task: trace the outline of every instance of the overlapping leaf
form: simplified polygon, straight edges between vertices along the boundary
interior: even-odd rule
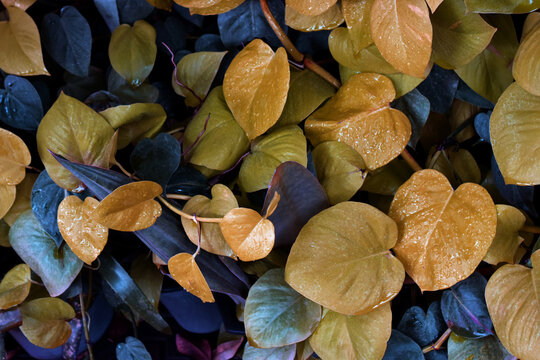
[[[540,8],[540,6],[537,2],[528,0],[465,0],[468,10],[473,12],[484,13],[506,13],[510,14],[521,13],[525,13],[533,11]]]
[[[286,5],[291,7],[302,14],[311,16],[318,15],[326,11],[338,1],[336,0],[320,0],[316,1],[312,0],[286,0]]]
[[[14,267],[5,274],[0,284],[0,309],[5,310],[11,307],[19,304],[24,301],[30,292],[31,281],[31,275],[30,268],[25,264],[19,264]]]
[[[199,268],[193,255],[186,253],[179,253],[168,260],[168,267],[172,277],[183,287],[189,292],[198,297],[204,302],[214,302],[215,300],[209,286]]]
[[[540,97],[540,66],[538,63],[538,55],[540,52],[540,26],[536,25],[527,36],[523,38],[515,57],[512,69],[512,73],[517,82],[522,88],[535,95]]]
[[[519,248],[524,239],[520,236],[519,231],[525,223],[526,218],[521,211],[514,207],[507,205],[497,204],[497,227],[495,236],[491,245],[486,255],[483,260],[489,264],[496,265],[501,262],[514,263],[514,256]]]
[[[334,29],[344,22],[343,15],[339,5],[335,4],[328,9],[320,14],[311,16],[300,13],[290,6],[286,6],[285,11],[285,21],[288,26],[294,29],[302,31],[317,31]]]
[[[374,0],[363,0],[359,1],[349,0],[344,0],[342,3],[342,9],[349,33],[351,39],[354,47],[354,52],[356,53],[369,45],[373,42],[371,35],[370,22],[370,16],[371,10]]]
[[[31,156],[27,146],[20,137],[7,130],[0,128],[0,185],[17,185],[24,179],[26,172],[25,167],[29,165],[31,160]]]

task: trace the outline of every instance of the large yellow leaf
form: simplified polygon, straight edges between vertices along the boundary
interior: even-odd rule
[[[156,57],[157,50],[155,29],[150,24],[143,20],[139,20],[134,23],[133,27],[127,24],[123,24],[117,27],[112,34],[109,46],[109,56],[112,66],[116,72],[126,79],[129,84],[133,86],[140,86],[148,76],[153,68]]]
[[[39,174],[32,173],[28,173],[25,177],[23,181],[16,186],[16,196],[15,200],[13,204],[9,210],[2,219],[10,226],[12,226],[19,216],[25,211],[31,208],[31,195],[33,186]]]
[[[533,282],[533,286],[535,291],[536,298],[540,306],[540,252],[539,250],[535,250],[531,256],[530,260],[533,268],[532,273]]]
[[[160,204],[153,199],[160,195],[163,191],[160,185],[151,181],[138,181],[121,186],[116,189],[101,201],[92,213],[92,215],[97,222],[111,229],[121,231],[138,231],[152,226],[157,219],[161,214],[162,210]]]
[[[286,52],[284,48],[280,48],[275,52],[259,38],[251,42],[237,54],[226,71],[223,84],[223,90],[226,102],[237,121],[251,140],[262,134],[277,122],[285,104],[289,85],[290,74],[288,61]]]
[[[288,26],[294,29],[307,32],[312,31],[331,30],[339,26],[345,21],[341,10],[338,4],[335,4],[327,10],[320,14],[312,16],[301,14],[289,6],[286,6],[285,11],[285,21]]]
[[[540,8],[540,3],[536,0],[465,0],[467,6],[467,10],[472,12],[485,13],[503,13],[507,14],[526,13],[533,11]]]
[[[98,200],[91,197],[86,197],[84,202],[76,196],[72,195],[67,197],[59,204],[57,217],[58,227],[63,238],[75,254],[83,261],[89,265],[96,259],[106,245],[108,234],[108,229],[104,226],[94,220],[92,213],[99,204]]]
[[[31,285],[31,271],[27,264],[19,264],[6,273],[0,284],[0,310],[5,310],[13,306],[15,306],[21,303],[25,300],[29,293]]]
[[[306,297],[334,311],[345,314],[364,314],[390,301],[401,289],[405,275],[403,265],[392,254],[389,249],[393,247],[397,240],[397,227],[394,221],[379,210],[368,204],[352,202],[342,202],[315,215],[302,229],[291,249],[287,262],[285,279],[294,289]]]
[[[25,167],[29,165],[31,161],[31,155],[26,145],[21,138],[7,130],[0,128],[0,185],[17,185],[24,179],[26,172]]]
[[[285,2],[287,6],[291,7],[298,12],[302,14],[311,16],[318,15],[326,11],[338,1],[336,0],[286,0]]]
[[[43,163],[53,181],[60,186],[70,191],[81,191],[82,185],[80,181],[54,159],[48,150],[67,158],[72,161],[100,167],[109,167],[109,154],[106,148],[114,134],[114,130],[105,119],[83,103],[76,99],[62,93],[41,121],[37,131],[37,144],[39,153]]]
[[[395,92],[392,83],[388,78],[382,75],[370,73],[363,73],[352,76],[325,105],[314,113],[306,120],[305,127],[306,135],[313,145],[330,140],[335,140],[347,143],[360,153],[368,168],[372,170],[384,165],[396,157],[402,152],[410,138],[411,130],[411,125],[407,117],[400,111],[389,107],[389,103],[395,98]]]
[[[204,302],[215,302],[213,295],[193,256],[187,253],[179,253],[169,259],[168,264],[169,271],[172,277],[187,291],[201,299]]]
[[[322,320],[318,328],[309,340],[311,346],[317,355],[324,359],[365,360],[382,359],[386,350],[387,343],[391,334],[392,313],[389,304],[386,304],[364,315],[343,315],[332,311],[328,311]]]
[[[490,136],[494,154],[506,184],[531,185],[540,184],[540,144],[538,140],[540,136],[540,96],[536,96],[524,90],[516,83],[512,83],[500,97],[493,111],[490,121]]]
[[[489,264],[496,265],[501,262],[514,263],[514,260],[516,253],[524,239],[519,235],[519,231],[525,223],[526,219],[524,215],[516,208],[508,205],[496,204],[497,214],[497,224],[496,233],[492,243],[486,255],[483,260]]]
[[[415,173],[398,190],[392,202],[388,215],[397,222],[399,230],[399,239],[394,249],[395,254],[403,263],[407,272],[423,291],[432,291],[448,288],[472,274],[487,252],[496,232],[497,216],[495,206],[488,192],[480,185],[469,183],[462,184],[454,191],[445,176],[436,170],[423,170]]]
[[[45,75],[50,75],[44,66],[39,33],[37,27],[32,18],[22,9],[18,7],[8,6],[7,10],[9,17],[9,21],[0,21],[0,69],[8,73],[22,76]]]
[[[504,265],[495,272],[488,281],[485,292],[487,307],[497,335],[506,349],[517,358],[524,360],[536,360],[540,351],[540,343],[538,339],[540,332],[540,304],[535,292],[533,280],[534,279],[533,270],[521,265]]]
[[[406,74],[417,77],[423,77],[430,60],[433,33],[428,8],[424,0],[375,0],[372,5],[370,17],[371,29],[371,36],[384,58],[397,69]]]
[[[20,8],[21,10],[25,10],[31,6],[37,1],[35,0],[3,0],[1,1],[5,8],[12,6]]]
[[[371,35],[370,20],[370,16],[371,10],[374,0],[342,0],[342,9],[352,43],[354,47],[354,52],[356,53],[369,45],[373,42]]]
[[[15,201],[16,197],[16,186],[12,185],[0,185],[0,218],[1,220],[10,209]]]
[[[526,35],[530,33],[540,21],[540,12],[535,12],[528,14],[524,22],[522,32],[521,40],[525,39]]]
[[[535,95],[540,96],[540,25],[536,25],[523,40],[520,45],[515,57],[512,70],[512,73],[518,84],[527,91]]]
[[[206,7],[190,7],[190,14],[209,15],[215,15],[227,12],[237,7],[242,4],[246,0],[220,0],[217,4]]]
[[[238,203],[233,193],[227,186],[220,184],[216,184],[211,188],[212,199],[202,195],[197,195],[191,198],[184,206],[183,211],[191,215],[195,214],[200,217],[219,218],[223,217],[229,211],[238,207]],[[235,257],[234,253],[222,235],[220,227],[218,223],[205,223],[201,223],[200,245],[202,249],[215,254],[224,256]],[[198,225],[192,220],[182,217],[181,222],[188,237],[195,245],[199,245],[199,232]]]
[[[75,317],[75,313],[73,309],[69,304],[58,298],[40,298],[25,303],[20,306],[20,309],[23,319],[20,329],[29,341],[35,345],[46,348],[55,348],[65,343],[69,338],[71,334],[71,327],[68,321]]]

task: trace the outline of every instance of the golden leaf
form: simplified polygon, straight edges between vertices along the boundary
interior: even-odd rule
[[[330,140],[336,140],[346,143],[359,152],[370,171],[388,163],[402,152],[410,138],[411,128],[409,120],[401,111],[390,108],[389,103],[395,98],[395,92],[391,81],[386,76],[370,73],[363,73],[352,76],[325,105],[312,114],[306,121],[305,126],[306,135],[313,145]]]
[[[13,306],[15,306],[21,303],[25,300],[29,293],[31,285],[31,271],[27,264],[19,264],[6,273],[0,284],[0,310],[5,310]]]
[[[12,7],[17,7],[25,11],[37,1],[35,0],[1,0],[1,3],[7,8],[11,6]]]
[[[525,223],[526,219],[524,215],[516,208],[508,205],[496,204],[497,214],[497,224],[496,233],[492,243],[486,255],[483,260],[489,264],[496,265],[501,262],[514,263],[514,258],[517,251],[524,239],[519,235],[519,231]]]
[[[99,204],[98,200],[91,197],[86,197],[84,202],[76,196],[72,195],[67,197],[59,204],[57,217],[58,227],[63,238],[75,254],[83,261],[89,265],[96,259],[103,249],[106,244],[108,236],[108,229],[94,220],[92,213]]]
[[[533,285],[534,288],[537,301],[540,306],[540,251],[536,249],[531,256],[532,271]]]
[[[275,211],[279,203],[281,197],[280,196],[278,192],[274,192],[274,193],[270,202],[263,217],[266,219],[272,215]]]
[[[454,191],[445,176],[436,170],[423,170],[415,173],[398,190],[392,202],[388,215],[395,220],[399,229],[399,239],[394,249],[395,254],[403,263],[407,272],[423,291],[433,291],[448,288],[472,274],[487,252],[495,235],[497,220],[496,209],[488,192],[480,185],[469,183],[462,184]]]
[[[33,186],[39,174],[32,173],[28,173],[25,177],[23,181],[16,186],[16,195],[15,200],[13,204],[9,210],[2,219],[8,224],[6,225],[12,226],[19,216],[21,214],[25,211],[31,208],[31,195]]]
[[[289,6],[286,6],[285,11],[285,21],[288,26],[296,30],[308,32],[312,31],[331,30],[341,25],[344,21],[344,17],[338,4],[335,4],[327,10],[320,14],[312,16],[301,14]]]
[[[226,71],[223,84],[223,90],[226,102],[237,121],[251,140],[267,131],[270,127],[276,123],[282,112],[286,101],[289,85],[290,72],[287,55],[284,48],[279,48],[276,53],[259,38],[251,42],[237,54]]]
[[[326,11],[338,1],[336,0],[285,0],[286,5],[292,8],[298,12],[305,15],[312,16],[318,15]]]
[[[493,111],[490,121],[490,136],[495,158],[503,176],[506,184],[531,185],[540,184],[540,144],[538,140],[540,136],[540,96],[536,96],[526,91],[517,83],[513,83],[502,94]]]
[[[540,64],[539,60],[540,50],[540,25],[536,25],[522,41],[519,47],[514,60],[512,69],[512,73],[516,81],[522,88],[535,95],[540,97]]]
[[[342,9],[343,13],[354,49],[355,54],[362,49],[373,43],[371,35],[370,20],[370,16],[371,10],[374,0],[342,0]]]
[[[17,185],[24,179],[26,172],[25,167],[29,165],[31,161],[31,155],[26,145],[21,138],[7,130],[0,128],[0,185]]]
[[[527,13],[535,10],[539,8],[540,4],[535,0],[469,0],[465,0],[467,6],[467,10],[472,12],[485,13],[503,13],[508,14]]]
[[[16,197],[16,186],[12,185],[0,185],[0,220],[4,217],[10,209],[15,201]]]
[[[190,14],[209,15],[215,15],[227,12],[237,7],[242,4],[246,0],[221,0],[216,4],[211,6],[205,7],[190,7]]]
[[[175,3],[181,6],[189,8],[195,7],[196,8],[205,8],[217,5],[218,4],[225,0],[174,0]]]
[[[434,13],[438,7],[443,1],[444,0],[426,0],[426,2],[428,5],[432,13]]]
[[[97,222],[111,229],[121,231],[138,231],[152,226],[162,212],[161,205],[153,199],[160,195],[163,191],[160,185],[151,181],[138,181],[121,186],[116,189],[101,201],[92,213],[92,215]]]
[[[171,276],[187,291],[201,299],[204,302],[216,302],[211,291],[193,256],[187,253],[179,253],[169,259],[168,266]]]
[[[531,32],[540,21],[540,13],[538,12],[534,12],[529,14],[528,14],[524,22],[522,32],[521,40],[523,41],[527,35]]]

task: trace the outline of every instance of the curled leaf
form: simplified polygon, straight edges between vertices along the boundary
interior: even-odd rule
[[[25,264],[19,264],[6,273],[0,284],[0,310],[5,310],[21,303],[25,300],[29,293],[31,284],[30,280],[31,276],[30,268]]]
[[[188,253],[179,253],[169,259],[168,264],[169,271],[174,279],[189,292],[199,298],[204,302],[213,302],[215,301],[212,293],[195,260],[195,257]]]
[[[31,156],[27,146],[20,137],[7,130],[0,128],[0,185],[17,185],[24,179],[26,172],[25,167],[29,165],[31,161]]]
[[[522,212],[516,208],[508,205],[498,204],[496,205],[497,213],[497,224],[496,233],[492,243],[486,255],[483,260],[489,264],[496,265],[501,262],[514,263],[514,258],[524,238],[519,235],[519,231],[525,223],[526,219]]]

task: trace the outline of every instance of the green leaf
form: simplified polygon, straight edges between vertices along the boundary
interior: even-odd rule
[[[19,304],[25,300],[29,293],[31,284],[30,279],[31,274],[30,269],[27,264],[19,264],[7,272],[0,283],[0,309],[5,310],[11,307]]]
[[[510,14],[527,13],[535,10],[540,8],[540,4],[536,1],[526,0],[465,0],[468,11],[479,13],[499,13]]]

